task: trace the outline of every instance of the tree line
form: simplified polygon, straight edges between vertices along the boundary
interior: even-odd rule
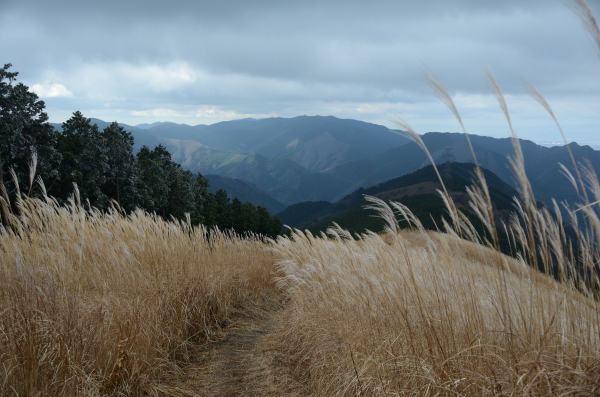
[[[17,72],[8,71],[12,65],[6,64],[0,71],[0,185],[6,188],[4,200],[8,201],[18,191],[31,195],[41,188],[32,183],[35,176],[30,174],[33,168],[41,179],[48,194],[63,202],[68,200],[77,185],[81,198],[97,209],[106,210],[113,202],[128,212],[139,208],[166,218],[182,219],[188,214],[193,224],[204,224],[207,228],[234,229],[237,233],[253,232],[274,237],[281,232],[282,224],[263,207],[241,202],[237,197],[231,200],[223,189],[213,194],[208,191],[209,181],[200,173],[194,174],[171,159],[171,155],[165,147],[160,145],[152,149],[144,145],[138,153],[133,151],[134,137],[115,121],[102,131],[79,111],[74,112],[71,118],[62,124],[62,131],[57,131],[49,124],[44,103],[22,83],[16,83]]]

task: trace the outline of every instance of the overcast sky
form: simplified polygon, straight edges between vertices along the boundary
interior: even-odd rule
[[[600,145],[600,56],[578,19],[561,0],[504,0],[374,1],[274,1],[166,1],[86,0],[58,1],[0,0],[0,63],[12,63],[20,81],[32,88],[46,103],[51,122],[64,122],[77,109],[86,116],[132,124],[165,121],[195,125],[247,117],[331,115],[393,126],[390,120],[399,115],[421,133],[432,131],[458,131],[459,126],[451,114],[430,91],[420,74],[425,64],[444,83],[455,100],[470,133],[500,137],[508,136],[508,126],[486,84],[483,66],[489,67],[503,88],[518,136],[540,142],[559,138],[557,130],[539,105],[524,93],[521,76],[535,85],[554,109],[570,141]],[[600,18],[600,1],[587,0],[595,15]]]

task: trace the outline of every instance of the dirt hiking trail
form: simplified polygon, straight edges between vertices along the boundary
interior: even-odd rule
[[[259,304],[243,309],[216,340],[209,343],[192,347],[188,362],[182,364],[182,372],[168,377],[153,387],[157,396],[173,397],[220,396],[230,397],[247,396],[298,396],[297,392],[300,388],[286,372],[285,358],[275,348],[272,336],[282,324],[281,317],[284,306],[281,296],[270,296],[264,298]]]

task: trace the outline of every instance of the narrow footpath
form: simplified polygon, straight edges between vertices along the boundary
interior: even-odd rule
[[[279,297],[268,297],[259,305],[243,310],[226,329],[222,338],[210,343],[193,348],[189,362],[183,365],[182,373],[174,375],[153,388],[158,396],[173,397],[222,396],[227,397],[250,396],[296,396],[298,387],[285,372],[286,366],[282,364],[285,359],[275,348],[270,336],[281,326],[281,314],[283,310],[283,303]]]

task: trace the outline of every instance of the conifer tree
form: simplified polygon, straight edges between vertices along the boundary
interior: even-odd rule
[[[129,211],[134,209],[139,200],[139,195],[137,191],[138,175],[138,169],[135,156],[133,153],[134,137],[115,121],[103,130],[104,141],[106,145],[107,161],[107,167],[106,182],[102,188],[103,192],[111,199],[116,201],[120,206]]]
[[[107,146],[105,137],[99,130],[96,124],[91,125],[91,119],[84,117],[80,111],[76,111],[70,119],[63,123],[61,132],[58,137],[58,148],[63,157],[60,169],[61,181],[59,187],[59,197],[67,197],[73,190],[73,183],[77,184],[81,197],[90,201],[91,205],[100,208],[106,208],[108,204],[108,196],[100,189],[105,183],[109,168],[108,161]]]
[[[47,121],[49,116],[44,112],[45,104],[35,93],[29,91],[29,88],[21,83],[15,84],[18,73],[9,71],[11,64],[5,64],[0,70],[0,184],[4,183],[10,189],[14,187],[8,173],[11,168],[15,171],[20,182],[20,190],[25,193],[29,193],[30,184],[29,165],[33,155],[37,155],[37,175],[41,175],[48,187],[59,179],[58,165],[62,157],[57,149],[57,136],[53,127]]]
[[[223,230],[232,228],[233,224],[232,214],[230,204],[230,200],[225,190],[219,189],[214,196],[214,209],[216,213],[217,226]]]
[[[151,151],[147,146],[143,146],[137,154],[137,161],[139,173],[138,186],[138,190],[140,194],[140,207],[150,212],[154,212],[165,217],[166,213],[170,189],[169,184],[171,156],[164,146],[160,145],[155,148]]]

